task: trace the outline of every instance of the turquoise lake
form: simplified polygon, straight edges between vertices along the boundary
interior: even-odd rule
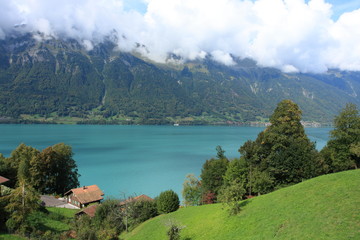
[[[80,180],[81,185],[89,185],[96,184],[104,191],[105,195],[120,198],[123,194],[130,195],[146,194],[152,197],[157,196],[161,191],[172,189],[181,196],[182,183],[188,173],[193,173],[198,176],[205,160],[216,156],[216,146],[220,144],[225,151],[225,155],[229,158],[239,157],[238,149],[247,139],[255,140],[258,133],[265,128],[259,127],[213,126],[144,126],[92,125],[0,125],[0,153],[7,157],[21,142],[41,150],[57,143],[63,142],[72,146],[76,162],[81,175]],[[324,147],[328,139],[331,128],[306,128],[306,132],[311,140],[315,142],[318,149]]]

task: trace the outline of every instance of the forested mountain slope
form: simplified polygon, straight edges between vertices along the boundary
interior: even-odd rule
[[[333,70],[323,74],[295,74],[283,73],[276,69],[259,67],[250,59],[236,59],[236,66],[226,66],[212,60],[211,56],[201,60],[175,64],[176,56],[172,56],[168,64],[160,64],[148,61],[130,53],[121,52],[110,40],[96,46],[89,52],[75,40],[50,39],[39,41],[29,35],[18,36],[0,41],[0,119],[20,119],[27,115],[36,115],[54,119],[59,116],[74,117],[82,120],[112,120],[119,123],[171,123],[175,121],[187,123],[222,123],[255,121],[262,118],[267,118],[278,102],[284,99],[291,99],[298,103],[304,114],[303,119],[331,123],[333,116],[348,102],[360,104],[360,72],[342,72]]]

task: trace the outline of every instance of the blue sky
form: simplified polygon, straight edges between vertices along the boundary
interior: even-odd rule
[[[360,8],[360,0],[328,0],[325,2],[327,2],[333,5],[333,11],[334,11],[333,15],[333,19],[336,20],[342,14],[346,12],[349,12]]]

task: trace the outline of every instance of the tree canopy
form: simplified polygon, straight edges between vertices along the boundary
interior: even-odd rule
[[[360,140],[360,117],[359,112],[356,105],[349,103],[345,107],[334,120],[334,129],[330,133],[330,139],[325,148],[321,151],[323,160],[325,172],[336,172],[351,169],[358,168],[360,165],[360,156],[359,152]]]

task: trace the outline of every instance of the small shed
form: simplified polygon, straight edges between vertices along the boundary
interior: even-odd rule
[[[100,203],[103,198],[104,193],[103,193],[97,185],[92,185],[90,186],[85,186],[78,188],[72,189],[65,193],[65,195],[67,203],[74,205],[80,208],[86,207],[87,206],[92,203]]]
[[[134,197],[130,198],[120,202],[120,206],[124,205],[128,203],[140,201],[153,201],[155,200],[150,197],[144,194]]]
[[[74,215],[78,216],[87,215],[91,218],[95,216],[96,210],[99,205],[100,204],[95,204],[91,205],[83,209]]]

